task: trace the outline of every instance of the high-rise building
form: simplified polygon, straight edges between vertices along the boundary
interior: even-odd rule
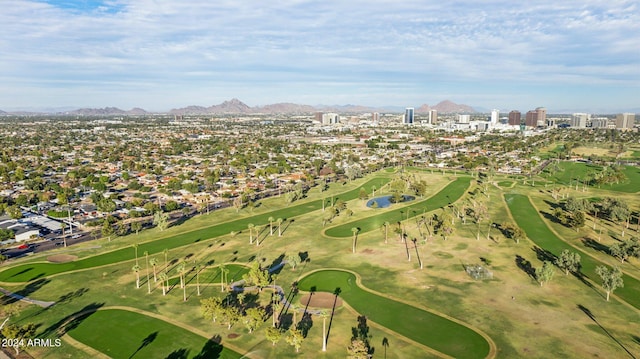
[[[413,124],[414,122],[414,108],[412,107],[410,107],[405,109],[404,122],[404,124]]]
[[[528,111],[525,118],[525,125],[529,127],[542,127],[546,126],[546,108],[539,107],[534,110]]]
[[[437,121],[437,110],[433,109],[431,109],[430,111],[429,109],[429,113],[428,122],[430,124],[435,124]]]
[[[591,127],[594,128],[608,128],[610,123],[609,119],[605,118],[595,118],[591,120]]]
[[[372,122],[374,123],[378,123],[379,121],[379,114],[378,112],[374,112],[373,114],[372,112]]]
[[[618,114],[616,117],[616,128],[619,129],[629,129],[633,128],[635,120],[635,114],[633,113],[621,113],[623,114]]]
[[[499,118],[499,113],[500,111],[496,109],[493,109],[491,112],[491,116],[490,121],[492,125],[494,125],[498,124]]]
[[[521,112],[516,110],[514,110],[509,113],[508,124],[514,126],[519,126],[521,123]]]
[[[323,113],[322,116],[322,123],[323,125],[327,125],[336,124],[340,122],[340,117],[338,114],[334,113]]]
[[[586,128],[587,124],[587,122],[590,118],[590,115],[585,113],[574,113],[571,118],[570,123],[571,127],[578,128]]]
[[[525,122],[524,122],[527,127],[537,127],[537,123],[538,123],[537,119],[537,115],[536,111],[532,110],[531,110],[527,112],[525,118]]]
[[[458,114],[457,117],[457,122],[459,123],[463,123],[467,124],[470,123],[471,116],[468,114]]]

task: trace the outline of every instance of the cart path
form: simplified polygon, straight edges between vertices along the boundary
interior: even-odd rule
[[[0,292],[9,297],[26,302],[37,305],[44,308],[47,308],[55,304],[55,302],[46,301],[42,301],[29,298],[16,293],[12,292],[0,287]]]

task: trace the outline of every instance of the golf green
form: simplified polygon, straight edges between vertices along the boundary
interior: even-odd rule
[[[314,290],[325,292],[336,293],[361,315],[374,322],[398,333],[414,341],[424,345],[444,354],[457,358],[484,358],[490,355],[492,345],[480,334],[464,325],[423,309],[418,308],[374,293],[363,289],[356,282],[356,276],[350,272],[338,270],[321,270],[310,274],[299,281],[298,286],[301,290],[309,291]]]

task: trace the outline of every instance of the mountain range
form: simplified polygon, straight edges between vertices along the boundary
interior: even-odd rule
[[[251,107],[235,98],[216,105],[207,107],[194,105],[170,110],[166,113],[174,115],[197,115],[220,114],[297,114],[319,112],[355,113],[378,112],[404,112],[404,108],[396,106],[378,107],[373,107],[357,105],[319,105],[315,106],[290,103],[280,103]],[[134,116],[140,116],[157,112],[149,112],[140,108],[134,108],[130,110],[124,110],[114,107],[107,107],[103,108],[84,108],[66,111],[44,112],[30,112],[26,111],[14,112],[7,112],[0,110],[0,115],[37,115],[44,114],[90,116],[107,116],[111,115]],[[470,106],[445,100],[434,106],[424,104],[416,108],[415,113],[425,113],[432,109],[436,110],[441,113],[463,112],[470,113],[477,112]]]

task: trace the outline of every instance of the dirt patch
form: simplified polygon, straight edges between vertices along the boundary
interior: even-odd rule
[[[366,254],[373,254],[374,252],[374,250],[370,249],[365,249],[361,251],[361,253]]]
[[[331,309],[334,305],[334,300],[336,308],[342,306],[342,300],[339,296],[336,301],[336,298],[333,294],[324,292],[318,292],[313,294],[307,294],[300,299],[300,301],[303,305],[318,308],[326,308]]]
[[[229,333],[227,336],[228,339],[234,339],[239,337],[240,335],[241,334],[233,333]]]
[[[61,254],[57,254],[59,255],[54,255],[47,257],[47,261],[54,263],[64,263],[73,261],[77,260],[78,257],[73,255]]]

